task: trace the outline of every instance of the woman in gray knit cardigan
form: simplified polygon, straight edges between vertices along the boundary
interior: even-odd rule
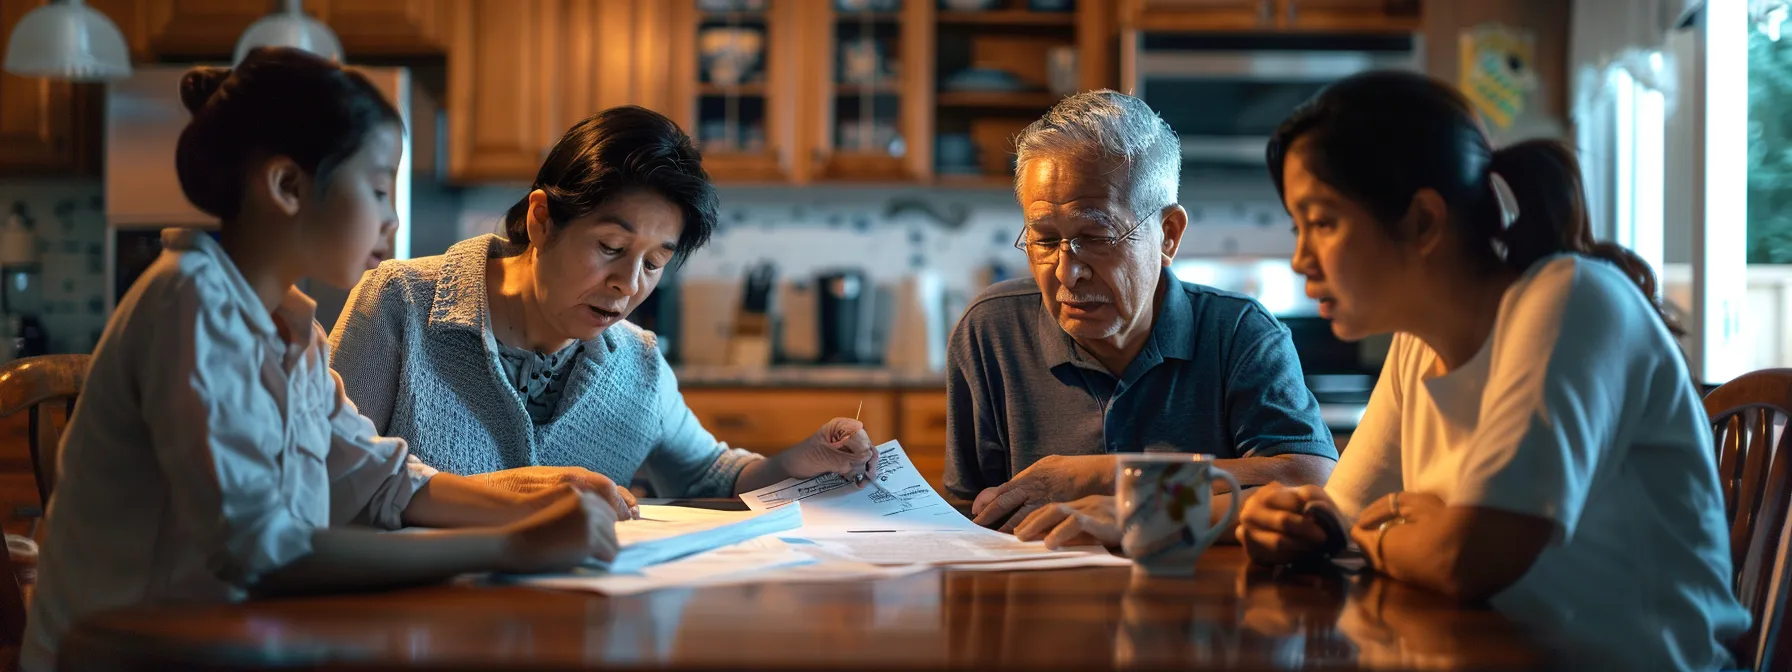
[[[550,152],[528,194],[505,215],[506,237],[486,235],[458,243],[441,256],[385,262],[358,283],[331,336],[332,363],[351,399],[384,436],[403,437],[420,460],[448,473],[485,476],[495,483],[526,492],[571,481],[587,483],[616,497],[630,499],[615,483],[627,483],[643,466],[657,495],[686,497],[729,496],[788,479],[835,472],[864,485],[874,473],[877,455],[859,421],[839,417],[825,424],[808,440],[769,459],[718,443],[685,405],[672,372],[655,345],[654,335],[622,320],[655,289],[666,267],[679,262],[706,242],[715,225],[717,196],[687,135],[662,115],[637,107],[617,107],[597,114],[573,126]]]

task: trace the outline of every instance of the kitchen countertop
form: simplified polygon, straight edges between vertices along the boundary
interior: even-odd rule
[[[943,391],[946,385],[944,372],[921,372],[897,370],[878,367],[816,365],[812,366],[777,366],[761,368],[712,366],[680,366],[674,368],[681,388],[754,388],[783,389],[803,388],[880,389],[922,391]],[[1367,407],[1361,403],[1336,403],[1320,402],[1322,419],[1333,432],[1353,432]]]

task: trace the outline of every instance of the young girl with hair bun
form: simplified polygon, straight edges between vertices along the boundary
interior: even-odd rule
[[[614,520],[628,511],[618,496],[567,486],[518,496],[422,466],[400,439],[382,438],[344,395],[311,300],[294,285],[306,277],[347,289],[389,253],[385,242],[396,223],[391,196],[404,130],[394,109],[362,75],[301,51],[264,47],[253,51],[233,70],[198,68],[185,75],[180,96],[194,117],[179,138],[174,165],[188,200],[221,222],[219,240],[191,229],[164,232],[164,252],[123,297],[103,334],[66,435],[22,655],[25,670],[52,670],[60,640],[75,622],[95,612],[134,605],[234,601],[254,594],[367,588],[446,579],[459,573],[496,570],[525,572],[567,569],[593,556],[614,557]],[[368,528],[455,528],[416,534],[384,534]]]

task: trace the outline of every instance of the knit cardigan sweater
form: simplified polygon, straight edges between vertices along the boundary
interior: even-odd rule
[[[494,339],[489,331],[486,271],[488,260],[522,253],[522,248],[492,234],[454,244],[444,255],[383,263],[355,287],[331,335],[332,368],[340,375],[347,395],[384,435],[404,438],[418,459],[439,470],[466,475],[527,466],[576,466],[600,473],[625,486],[642,470],[659,496],[731,497],[738,474],[759,455],[719,444],[686,407],[652,333],[622,321],[587,343],[567,382],[556,415],[547,423],[534,424],[518,391],[504,377]]]

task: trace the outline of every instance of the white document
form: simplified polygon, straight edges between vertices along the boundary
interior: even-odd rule
[[[591,562],[587,568],[620,573],[632,573],[654,565],[747,541],[759,537],[798,528],[802,520],[800,507],[791,507],[787,510],[760,512],[719,511],[686,507],[644,505],[639,507],[641,519],[617,522],[616,529],[620,550],[611,563]]]
[[[878,473],[870,485],[860,488],[838,475],[830,474],[804,479],[791,479],[741,495],[741,499],[753,510],[775,510],[800,501],[803,508],[803,524],[798,534],[805,535],[828,533],[869,532],[961,531],[980,528],[961,515],[939,496],[918,472],[897,442],[891,441],[879,446]]]
[[[771,537],[760,538],[628,572],[619,573],[592,569],[577,569],[568,574],[522,577],[516,583],[545,588],[586,591],[615,595],[635,594],[663,588],[714,585],[776,569],[815,563],[815,558]]]
[[[899,444],[893,440],[879,446],[878,475],[871,485],[862,489],[834,474],[799,480],[791,479],[741,495],[750,509],[773,511],[801,502],[803,520],[801,528],[778,536],[792,542],[809,542],[838,557],[879,565],[947,565],[1075,558],[1092,565],[1130,564],[1100,549],[1050,550],[1041,542],[1020,542],[1014,536],[982,528],[956,511],[922,478]]]
[[[1076,566],[1119,566],[1131,564],[1128,560],[1116,557],[1099,548],[1051,550],[1041,542],[1021,542],[1011,535],[987,530],[974,531],[942,531],[899,533],[849,533],[842,535],[817,535],[804,538],[836,555],[868,563],[891,565],[917,563],[957,568],[987,563],[1013,564],[1018,561],[1037,561],[1075,559],[1084,563]]]
[[[881,566],[838,557],[806,546],[799,547],[771,537],[761,538],[627,573],[613,573],[599,570],[581,569],[565,575],[522,577],[516,582],[541,588],[595,592],[610,595],[627,595],[669,588],[685,588],[753,583],[809,583],[874,580],[894,578],[929,570],[925,565]]]

